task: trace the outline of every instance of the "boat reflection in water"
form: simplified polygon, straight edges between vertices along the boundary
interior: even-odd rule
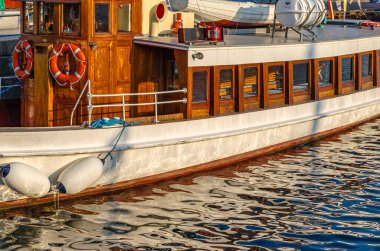
[[[52,208],[41,208],[37,210],[11,211],[2,214],[0,225],[0,250],[18,249],[87,250],[252,250],[281,249],[279,248],[323,250],[328,248],[342,250],[354,248],[360,250],[366,249],[373,250],[380,250],[380,234],[378,229],[380,221],[380,189],[379,152],[380,120],[376,120],[344,134],[275,154],[220,169],[140,187],[123,192],[84,200],[75,204],[61,204],[57,215]]]

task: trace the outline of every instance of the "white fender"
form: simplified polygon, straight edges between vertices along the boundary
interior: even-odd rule
[[[41,197],[45,195],[49,192],[50,188],[50,182],[47,176],[42,172],[40,170],[26,164],[17,162],[14,162],[0,166],[0,175],[3,181],[8,187],[17,192],[24,195],[31,197]]]
[[[88,157],[74,162],[70,165],[59,175],[58,180],[57,187],[58,191],[62,193],[73,194],[78,193],[89,187],[97,181],[105,173],[105,169],[103,164],[101,160],[95,157]]]

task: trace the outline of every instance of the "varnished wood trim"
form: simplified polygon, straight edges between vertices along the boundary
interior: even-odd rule
[[[210,169],[222,167],[238,162],[243,161],[289,148],[293,146],[302,144],[331,135],[343,132],[353,127],[372,120],[379,117],[380,114],[368,118],[348,125],[303,137],[267,147],[257,150],[210,162],[189,167],[156,175],[149,176],[132,180],[94,188],[90,188],[80,193],[71,195],[63,194],[59,194],[60,201],[65,201],[74,200],[83,197],[89,197],[94,195],[123,190],[132,187],[149,184],[162,180],[166,180],[199,172],[205,171]],[[35,206],[43,204],[54,203],[54,195],[48,195],[41,198],[29,198],[20,200],[5,202],[0,202],[0,210],[3,211],[14,208]]]

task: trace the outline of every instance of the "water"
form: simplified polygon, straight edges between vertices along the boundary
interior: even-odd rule
[[[223,168],[124,191],[118,193],[81,200],[71,204],[62,204],[59,213],[55,214],[53,206],[35,209],[14,210],[0,215],[0,249],[5,250],[253,250],[380,250],[380,136],[379,119],[340,135],[272,155],[240,163]]]

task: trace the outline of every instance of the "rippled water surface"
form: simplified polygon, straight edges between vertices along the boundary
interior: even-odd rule
[[[5,250],[253,250],[380,250],[380,119],[343,134],[268,156],[241,163],[224,168],[141,187],[105,196],[82,200],[69,204],[61,204],[57,215],[52,207],[9,212],[0,214],[0,249]]]

